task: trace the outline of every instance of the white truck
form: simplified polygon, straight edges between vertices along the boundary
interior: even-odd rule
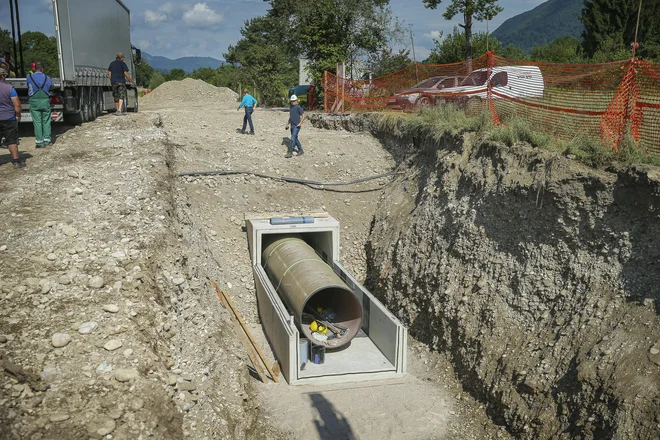
[[[459,86],[444,89],[435,93],[437,103],[442,101],[454,103],[462,107],[481,107],[488,96],[488,86],[491,85],[492,99],[511,98],[542,98],[544,94],[544,80],[540,69],[536,66],[498,66],[491,68],[484,68],[473,71],[466,78],[462,80]]]
[[[59,123],[66,117],[69,122],[77,124],[93,120],[104,112],[115,109],[110,80],[107,75],[109,64],[114,61],[118,52],[124,53],[131,78],[135,82],[135,68],[132,55],[133,47],[130,40],[130,10],[119,0],[51,0],[54,19],[54,33],[57,45],[59,72],[45,72],[52,78],[54,85],[51,95],[52,120]],[[21,122],[31,122],[27,92],[25,73],[19,70],[19,77],[6,79],[16,89],[22,104],[22,115]],[[138,94],[136,88],[128,84],[126,107],[127,111],[138,111]],[[9,0],[15,4],[11,11],[12,25],[17,22],[20,34],[19,0]],[[18,64],[21,50],[12,57]],[[18,40],[20,50],[20,38],[14,34],[14,41]],[[136,48],[136,56],[139,61],[140,51]]]

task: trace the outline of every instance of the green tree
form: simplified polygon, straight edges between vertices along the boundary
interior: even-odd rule
[[[30,65],[34,62],[42,62],[46,73],[51,76],[59,76],[59,68],[57,47],[57,43],[55,37],[49,37],[40,32],[32,31],[22,33],[23,57],[23,64],[26,74],[30,71]]]
[[[245,22],[241,30],[243,38],[234,45],[228,46],[228,53],[224,54],[225,59],[231,63],[235,64],[240,82],[244,85],[254,85],[260,91],[260,96],[264,103],[283,104],[288,88],[297,83],[298,61],[286,43],[283,37],[287,27],[284,18],[275,16],[271,10],[266,16],[254,18]]]
[[[460,31],[457,27],[454,27],[453,32],[442,39],[441,41],[434,39],[435,46],[432,50],[430,56],[423,62],[434,64],[446,64],[464,61],[466,60],[466,35]],[[501,43],[492,37],[488,37],[485,32],[479,32],[473,35],[472,40],[474,52],[480,55],[486,53],[487,48],[500,55]]]
[[[581,18],[584,25],[583,40],[584,49],[588,56],[592,57],[600,51],[598,58],[609,58],[608,54],[618,54],[627,48],[630,55],[630,45],[635,39],[639,2],[627,0],[585,0]],[[638,39],[640,48],[637,54],[642,57],[654,59],[660,59],[660,0],[645,0],[642,4],[642,11],[639,22]]]
[[[487,19],[490,20],[503,10],[502,6],[497,5],[497,0],[452,0],[452,2],[447,8],[443,16],[445,19],[450,20],[459,14],[463,15],[464,22],[458,25],[463,28],[465,32],[465,60],[472,60],[472,28],[473,20],[482,21]],[[426,8],[435,9],[441,2],[441,0],[422,0]]]
[[[512,60],[522,60],[527,59],[525,52],[520,48],[511,44],[501,49],[497,54],[505,58]]]
[[[169,73],[165,75],[165,80],[168,81],[172,81],[177,80],[179,81],[185,79],[187,76],[184,70],[180,68],[171,69]]]
[[[150,80],[149,85],[148,83],[148,88],[153,90],[154,89],[165,82],[166,82],[166,80],[164,76],[161,72],[157,71],[155,71]]]
[[[135,71],[136,77],[135,81],[137,86],[147,88],[155,71],[153,67],[149,65],[147,61],[143,58],[140,63],[136,63],[134,58]]]
[[[566,36],[554,40],[550,45],[537,46],[533,47],[530,60],[539,62],[560,63],[583,63],[586,61],[582,49],[580,40],[574,37]]]
[[[411,64],[410,51],[406,49],[401,49],[397,54],[391,48],[386,48],[369,56],[368,63],[367,65],[369,70],[373,77],[380,77],[399,70],[403,69]]]

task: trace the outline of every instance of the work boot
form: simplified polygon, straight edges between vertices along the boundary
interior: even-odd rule
[[[293,156],[292,152],[287,152],[285,156],[283,157],[288,158],[292,158]]]
[[[253,132],[248,133],[251,135],[255,135],[255,133]]]
[[[302,156],[304,154],[304,150],[300,150],[299,152],[298,150],[297,156]]]
[[[14,168],[25,168],[26,166],[25,162],[19,159],[17,160],[12,160],[12,161]]]

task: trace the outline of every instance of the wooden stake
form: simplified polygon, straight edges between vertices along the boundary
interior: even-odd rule
[[[259,347],[254,340],[249,330],[245,324],[240,314],[233,304],[230,298],[227,293],[219,289],[216,284],[212,280],[212,284],[216,290],[216,294],[220,293],[224,298],[226,302],[239,322],[245,333],[256,351],[271,377],[274,382],[277,383],[278,379],[267,362],[264,356]]]

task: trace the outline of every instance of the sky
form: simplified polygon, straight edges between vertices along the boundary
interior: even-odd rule
[[[264,15],[269,7],[269,3],[262,0],[179,0],[175,1],[153,0],[122,0],[131,11],[131,37],[133,44],[148,53],[173,59],[188,56],[206,56],[221,59],[229,46],[241,38],[240,29],[245,21],[251,18]],[[463,18],[458,16],[450,21],[444,20],[442,14],[451,0],[444,0],[436,10],[425,9],[422,0],[390,0],[390,7],[394,16],[413,32],[416,57],[418,61],[426,58],[434,46],[433,38],[441,34],[448,35]],[[37,30],[49,35],[54,35],[52,0],[19,0],[22,33],[28,30]],[[505,9],[488,26],[491,32],[507,19],[538,6],[546,0],[499,0],[499,4]],[[9,1],[0,0],[0,28],[11,30],[9,16]],[[475,22],[473,32],[486,31],[486,23]],[[405,41],[404,47],[410,48],[410,41]]]

